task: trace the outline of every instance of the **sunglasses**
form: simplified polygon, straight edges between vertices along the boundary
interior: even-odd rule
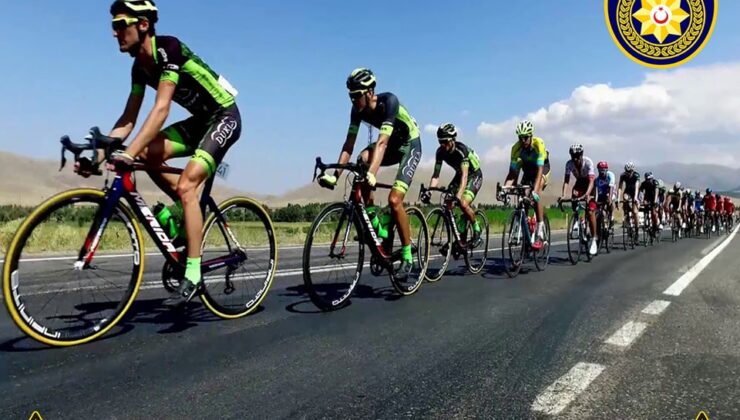
[[[349,92],[349,96],[351,100],[353,102],[363,96],[367,91],[368,90],[363,90],[361,91],[353,91]]]
[[[532,136],[530,135],[526,135],[524,136],[518,136],[518,139],[523,142],[526,141],[528,141],[532,139]]]
[[[139,19],[134,17],[119,17],[121,18],[116,18],[112,20],[112,29],[115,31],[120,31],[125,29],[131,25],[139,22]]]
[[[453,141],[453,138],[438,138],[438,140],[439,144],[443,145],[448,143],[449,142]]]

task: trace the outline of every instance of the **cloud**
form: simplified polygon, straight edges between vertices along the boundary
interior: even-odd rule
[[[477,135],[495,144],[483,154],[485,161],[499,161],[515,140],[514,127],[520,119],[529,119],[535,124],[537,135],[543,138],[552,154],[562,160],[566,158],[568,145],[576,141],[585,145],[587,155],[593,159],[614,161],[619,166],[628,159],[644,164],[672,161],[687,163],[711,163],[740,167],[740,62],[648,73],[639,85],[619,88],[606,84],[585,85],[575,88],[569,97],[533,111],[524,116],[513,116],[506,120],[492,123],[484,122],[477,127]]]
[[[424,132],[428,134],[436,134],[438,126],[439,125],[431,124],[426,124],[424,127]]]

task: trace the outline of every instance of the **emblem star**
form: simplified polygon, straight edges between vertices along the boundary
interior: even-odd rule
[[[640,35],[653,35],[660,44],[670,35],[681,36],[681,23],[690,15],[681,8],[681,0],[642,0],[641,4],[641,9],[634,13],[633,17],[641,23]]]

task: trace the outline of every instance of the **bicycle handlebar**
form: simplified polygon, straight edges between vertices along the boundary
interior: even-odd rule
[[[461,205],[460,201],[454,193],[453,190],[447,187],[427,187],[423,184],[421,184],[420,189],[419,196],[418,198],[421,202],[421,196],[427,192],[440,192],[445,196],[444,199],[452,200],[454,202],[458,205]]]
[[[67,161],[65,152],[69,151],[75,156],[75,161],[79,160],[81,154],[85,151],[105,150],[105,160],[108,160],[113,152],[122,148],[123,143],[123,139],[102,135],[98,127],[93,127],[89,130],[89,134],[85,137],[86,143],[73,143],[67,134],[59,140],[62,145],[60,171],[63,169]],[[93,166],[94,173],[98,175],[102,173],[99,169],[100,162],[94,159]]]
[[[589,201],[587,197],[580,197],[582,198],[572,199],[559,199],[558,202],[559,207],[560,211],[565,211],[563,208],[563,204],[572,203],[573,205],[584,204]]]
[[[316,157],[316,161],[314,170],[314,174],[312,182],[325,174],[326,170],[333,169],[346,170],[355,174],[360,178],[359,181],[365,181],[369,168],[364,164],[352,163],[338,164],[340,163],[328,164],[322,163],[321,157]],[[372,189],[376,189],[380,188],[385,189],[389,189],[393,188],[393,185],[381,183],[376,183]]]

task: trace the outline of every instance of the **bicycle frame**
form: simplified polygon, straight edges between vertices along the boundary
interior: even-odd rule
[[[144,199],[135,188],[134,173],[145,169],[144,164],[136,163],[132,169],[116,170],[116,174],[111,186],[106,189],[105,205],[99,209],[83,246],[80,250],[76,266],[80,269],[90,265],[106,227],[112,216],[116,205],[122,198],[126,201],[136,217],[143,225],[161,253],[169,263],[175,266],[182,266],[180,253],[173,244],[171,239],[161,226]],[[220,222],[219,227],[226,230],[230,238],[238,244],[228,228],[227,224],[210,194],[213,183],[213,178],[206,180],[199,204],[204,217],[208,208]],[[203,275],[226,265],[238,265],[247,259],[246,254],[238,253],[201,262],[201,270]],[[155,170],[161,173],[181,174],[183,169],[163,166]]]

